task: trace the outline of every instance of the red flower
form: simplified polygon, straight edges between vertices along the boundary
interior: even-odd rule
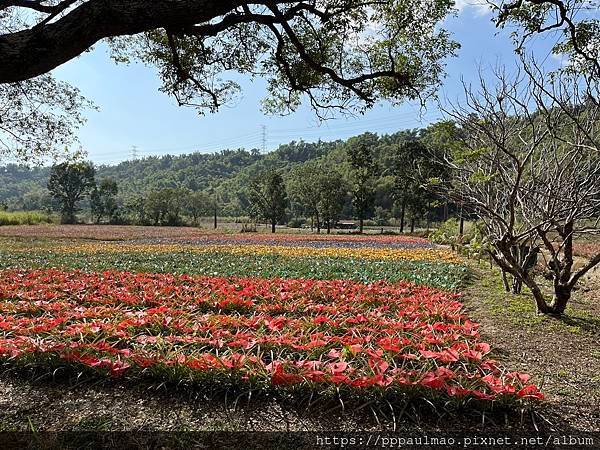
[[[534,385],[530,384],[521,389],[517,392],[517,395],[522,398],[526,398],[533,399],[542,400],[544,399],[544,395],[539,391],[539,388]]]
[[[276,364],[273,372],[271,376],[271,382],[275,385],[291,385],[299,383],[303,381],[303,379],[301,376],[294,374],[290,374],[285,372],[283,366],[280,364]]]

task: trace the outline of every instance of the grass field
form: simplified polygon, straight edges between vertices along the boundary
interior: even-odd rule
[[[26,225],[51,224],[57,220],[49,214],[37,212],[14,212],[0,211],[0,226],[13,226]]]
[[[279,429],[279,425],[266,418],[260,425],[243,425],[245,413],[270,414],[282,408],[288,412],[293,429],[343,428],[350,426],[357,429],[438,426],[441,419],[467,429],[479,427],[484,411],[490,419],[499,413],[510,426],[537,427],[536,419],[523,419],[522,410],[544,411],[547,374],[536,364],[525,363],[511,356],[521,344],[506,330],[525,330],[537,343],[544,327],[555,327],[554,333],[570,333],[576,342],[594,342],[596,325],[587,306],[579,306],[571,324],[542,322],[528,313],[526,296],[504,308],[506,296],[500,292],[493,274],[419,238],[396,236],[344,236],[219,234],[188,230],[124,227],[38,227],[14,227],[0,238],[0,353],[4,369],[0,382],[10,408],[0,414],[4,430],[26,429],[30,422],[44,429],[132,429],[132,421],[116,413],[110,399],[117,399],[134,417],[142,412],[150,429]],[[60,396],[59,407],[72,419],[62,423],[28,410],[28,405],[49,396]],[[234,417],[220,415],[231,406],[232,398],[246,407]],[[188,400],[216,392],[192,414]],[[158,420],[165,408],[183,414],[172,423]],[[139,386],[157,387],[170,398],[165,401]],[[61,393],[77,388],[82,401],[77,404]],[[100,411],[85,410],[94,401],[104,404]],[[597,369],[599,360],[590,355],[586,362]],[[594,408],[590,406],[585,420],[593,420]],[[551,385],[550,401],[556,396],[556,385]]]

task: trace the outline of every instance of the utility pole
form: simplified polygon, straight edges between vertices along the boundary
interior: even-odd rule
[[[213,203],[214,223],[214,229],[218,229],[218,214],[217,193],[215,187],[211,187],[212,194],[213,198]]]
[[[214,207],[214,229],[217,229],[218,227],[218,219],[217,215],[218,212],[216,199],[215,198]]]
[[[267,128],[265,124],[261,125],[261,135],[262,149],[262,153],[265,154],[266,153],[267,137]]]
[[[133,144],[131,153],[132,159],[133,160],[137,160],[138,158],[138,146]]]

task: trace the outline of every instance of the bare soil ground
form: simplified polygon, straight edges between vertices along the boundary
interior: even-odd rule
[[[538,415],[550,423],[552,428],[600,432],[600,268],[588,275],[581,289],[577,291],[568,308],[565,317],[557,319],[536,315],[533,298],[527,294],[514,296],[503,291],[499,275],[491,273],[487,268],[475,268],[476,278],[465,293],[464,303],[471,317],[481,324],[480,332],[496,351],[498,358],[508,367],[531,374],[545,393],[548,401],[538,409]]]

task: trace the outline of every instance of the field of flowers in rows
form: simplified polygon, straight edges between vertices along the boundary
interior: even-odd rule
[[[114,377],[140,377],[190,383],[213,383],[260,388],[385,394],[394,393],[455,400],[506,401],[543,398],[527,375],[506,370],[490,356],[491,347],[480,339],[477,325],[465,315],[456,289],[465,280],[466,270],[454,255],[413,238],[394,237],[334,239],[336,246],[323,247],[324,239],[290,238],[303,245],[277,245],[262,235],[244,236],[244,241],[233,235],[211,236],[205,241],[178,243],[24,241],[7,239],[0,241],[0,358],[13,365],[34,363],[51,369],[66,364]]]

